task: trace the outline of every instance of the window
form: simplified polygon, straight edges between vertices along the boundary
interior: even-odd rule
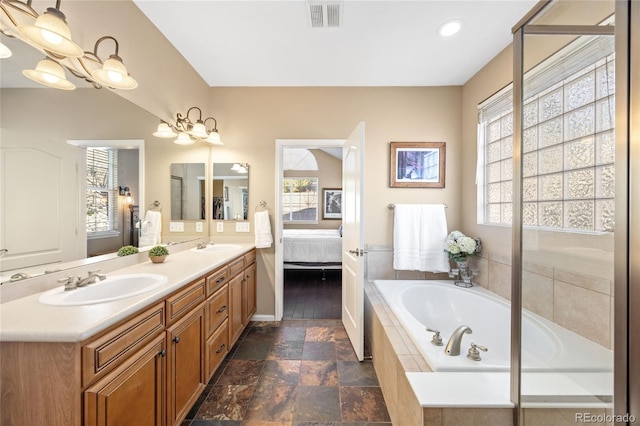
[[[104,233],[117,232],[118,222],[117,216],[118,208],[117,149],[87,147],[86,198],[86,225],[87,233],[94,236]]]
[[[525,75],[523,86],[524,91],[522,150],[522,194],[523,226],[583,231],[613,232],[614,223],[614,139],[615,102],[613,41],[611,37],[580,38]],[[480,162],[478,192],[479,202],[479,223],[495,225],[509,225],[512,221],[513,176],[513,131],[512,88],[508,87],[479,105],[478,157]]]
[[[283,181],[283,221],[288,222],[316,222],[318,219],[318,179],[314,177],[285,177]]]

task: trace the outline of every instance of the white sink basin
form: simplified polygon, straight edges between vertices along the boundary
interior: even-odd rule
[[[208,245],[204,248],[200,249],[196,248],[191,249],[191,251],[206,253],[222,252],[235,250],[241,248],[241,246],[234,244],[211,244],[213,245]]]
[[[46,305],[63,306],[73,306],[95,304],[113,301],[135,296],[151,291],[167,283],[168,281],[167,277],[159,274],[142,273],[140,274],[126,274],[109,276],[104,280],[82,287],[67,291],[64,290],[64,286],[53,289],[42,294],[39,298],[39,302]]]

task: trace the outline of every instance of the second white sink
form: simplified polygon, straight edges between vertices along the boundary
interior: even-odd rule
[[[39,298],[39,302],[46,305],[61,306],[75,306],[101,303],[113,301],[135,296],[151,291],[167,283],[168,281],[167,277],[159,274],[142,273],[140,274],[126,274],[109,276],[104,280],[82,287],[73,290],[65,291],[64,286],[53,289],[42,294]]]

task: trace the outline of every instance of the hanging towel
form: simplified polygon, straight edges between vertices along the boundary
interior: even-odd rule
[[[393,266],[395,270],[415,270],[433,272],[448,272],[450,268],[448,259],[443,247],[447,237],[447,227],[445,211],[445,206],[441,204],[426,204],[424,205],[396,205],[394,219],[394,239]]]
[[[161,234],[162,222],[161,213],[156,211],[147,211],[143,222],[141,226],[141,233],[139,241],[139,247],[154,246],[161,243]]]
[[[271,247],[273,241],[269,216],[269,212],[266,210],[264,211],[256,212],[254,216],[255,226],[255,242],[256,248],[266,248]]]

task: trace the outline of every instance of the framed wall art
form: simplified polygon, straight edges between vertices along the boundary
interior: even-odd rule
[[[342,219],[342,188],[322,188],[323,204],[323,219]]]
[[[445,188],[445,169],[446,155],[444,142],[390,142],[390,187],[407,188]]]

